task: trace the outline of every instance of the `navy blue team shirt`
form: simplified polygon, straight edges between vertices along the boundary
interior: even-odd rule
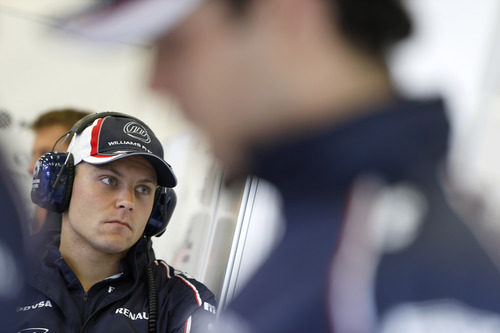
[[[18,301],[17,311],[18,321],[18,329],[23,332],[32,332],[26,329],[42,328],[48,332],[148,332],[149,306],[147,278],[145,268],[147,264],[147,247],[145,238],[141,238],[129,251],[121,263],[121,273],[97,283],[85,293],[76,276],[61,256],[58,247],[58,238],[56,238],[46,247],[46,251],[28,279],[26,297]],[[158,297],[157,332],[189,332],[194,333],[207,332],[210,323],[214,320],[216,303],[214,295],[206,286],[186,274],[176,270],[160,259],[151,263]]]
[[[283,198],[286,231],[284,237],[248,284],[231,303],[225,313],[228,331],[268,333],[283,332],[403,332],[416,323],[423,333],[427,327],[446,327],[450,332],[467,326],[463,317],[493,328],[500,318],[500,274],[488,255],[471,230],[451,209],[443,192],[442,177],[449,139],[449,126],[442,100],[416,101],[397,99],[391,103],[373,109],[363,117],[310,134],[269,145],[255,152],[255,174],[275,184]],[[409,229],[394,237],[393,245],[377,242],[367,233],[373,226],[369,218],[371,203],[379,202],[382,193],[397,193],[391,202],[397,205],[387,210],[394,217],[386,239],[415,214]]]

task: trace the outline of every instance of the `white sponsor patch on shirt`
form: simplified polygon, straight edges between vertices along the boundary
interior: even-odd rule
[[[212,312],[210,313],[216,314],[216,307],[213,305],[209,303],[205,302],[203,304],[203,308],[205,311]]]
[[[17,308],[17,312],[34,310],[37,309],[48,307],[51,307],[52,309],[52,305],[50,300],[44,300],[46,301],[41,301],[37,303],[31,305],[21,306]]]
[[[116,309],[115,314],[120,314],[125,316],[132,320],[148,320],[149,318],[148,313],[144,311],[135,313],[130,311],[129,309],[123,307],[121,308]]]

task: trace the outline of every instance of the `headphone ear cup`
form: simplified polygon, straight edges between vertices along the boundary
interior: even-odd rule
[[[75,174],[74,158],[70,153],[68,162],[66,164],[65,170],[63,171],[63,175],[65,178],[60,186],[62,186],[61,193],[62,198],[61,199],[61,203],[57,211],[61,213],[65,211],[69,208],[70,201],[72,194],[73,185]]]
[[[31,193],[31,198],[34,203],[48,210],[61,213],[67,210],[71,196],[74,176],[74,168],[73,157],[71,154],[59,152],[50,152],[43,155],[36,164],[34,169]]]
[[[164,233],[172,215],[176,205],[177,199],[175,192],[172,188],[159,187],[155,194],[155,202],[152,211],[151,215],[146,226],[144,234],[149,237],[155,236],[159,237]]]

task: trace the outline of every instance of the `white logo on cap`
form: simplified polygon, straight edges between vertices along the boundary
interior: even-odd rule
[[[136,122],[128,122],[124,127],[123,129],[124,133],[131,137],[142,141],[145,143],[150,143],[151,141],[150,137],[147,131],[143,126]]]

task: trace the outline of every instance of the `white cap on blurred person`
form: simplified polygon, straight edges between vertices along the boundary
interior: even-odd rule
[[[146,44],[177,24],[190,14],[203,0],[100,0],[97,5],[92,6],[82,11],[62,19],[61,27],[64,31],[75,34],[84,38],[101,41],[110,41],[135,44]]]

